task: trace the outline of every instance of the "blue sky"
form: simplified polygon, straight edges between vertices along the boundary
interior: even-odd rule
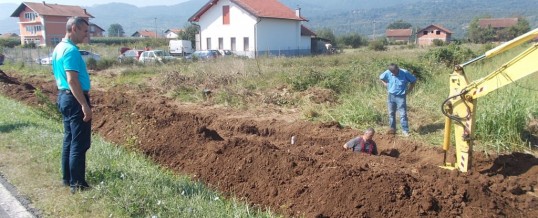
[[[172,5],[184,2],[189,0],[97,0],[85,1],[82,4],[80,0],[45,0],[46,3],[51,3],[71,5],[92,6],[98,4],[105,4],[115,2],[125,3],[135,5],[140,7],[144,6],[163,5]],[[0,0],[0,3],[14,3],[19,4],[24,1],[33,2],[43,2],[38,0]]]

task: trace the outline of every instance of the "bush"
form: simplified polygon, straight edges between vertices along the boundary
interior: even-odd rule
[[[113,59],[102,59],[98,61],[97,61],[96,65],[96,69],[99,70],[103,70],[107,69],[111,67],[115,64],[116,61]]]
[[[404,61],[399,61],[398,66],[399,64],[399,67],[407,70],[415,76],[420,80],[426,79],[427,71],[425,67],[421,64],[419,63],[415,63]]]
[[[445,44],[446,43],[442,40],[438,39],[434,39],[432,42],[434,46],[439,46],[437,47],[441,46],[444,46]]]
[[[317,86],[323,88],[329,89],[337,93],[341,93],[346,91],[350,80],[351,73],[346,70],[334,70],[327,73],[323,73],[311,70],[307,73],[298,75],[290,79],[287,83],[291,84],[293,90],[298,91],[304,91],[311,87]]]
[[[19,38],[11,37],[9,38],[0,38],[0,48],[8,47],[10,48],[14,48],[16,46],[21,45],[20,39]]]
[[[377,40],[373,41],[370,41],[369,45],[368,46],[369,49],[376,51],[384,51],[386,50],[385,41],[383,40]]]
[[[89,70],[96,70],[97,68],[97,61],[95,59],[91,58],[89,58],[86,64]]]
[[[449,46],[436,49],[432,49],[427,52],[423,58],[424,58],[431,62],[442,63],[448,67],[452,67],[457,64],[461,63],[475,56],[474,52],[471,49],[463,47],[464,46],[454,44],[450,44]]]

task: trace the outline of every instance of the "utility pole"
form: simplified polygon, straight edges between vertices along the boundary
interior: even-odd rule
[[[373,40],[375,40],[376,36],[376,22],[377,21],[373,20]]]
[[[158,31],[157,30],[157,18],[156,17],[154,18],[155,22],[155,38],[157,38]]]

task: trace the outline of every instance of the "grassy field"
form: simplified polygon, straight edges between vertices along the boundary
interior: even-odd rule
[[[450,46],[427,48],[412,48],[405,46],[392,46],[386,51],[374,51],[363,48],[346,50],[341,54],[326,56],[300,57],[261,57],[255,60],[231,58],[224,58],[209,62],[188,62],[180,61],[163,65],[120,64],[107,62],[103,70],[95,72],[92,79],[97,86],[104,87],[127,86],[136,90],[157,89],[178,101],[211,104],[218,104],[243,109],[271,105],[285,109],[299,110],[301,118],[314,121],[334,121],[356,128],[371,126],[381,129],[387,129],[386,94],[378,79],[379,74],[384,71],[389,63],[397,63],[403,68],[413,71],[419,79],[415,91],[408,96],[410,124],[413,136],[434,145],[440,145],[442,141],[442,131],[444,119],[440,111],[440,105],[448,94],[448,74],[452,73],[452,63],[461,63],[479,55],[493,46],[489,45],[450,45]],[[526,124],[537,117],[538,111],[537,104],[538,92],[527,87],[533,87],[534,75],[479,99],[477,118],[477,143],[479,149],[502,152],[529,149],[524,137]],[[484,60],[465,68],[470,80],[478,79],[490,73],[524,49],[520,47],[488,60]],[[51,71],[47,68],[34,69],[13,64],[8,71],[45,74]],[[98,48],[112,55],[115,47]],[[203,94],[202,90],[212,90],[212,96],[208,99]]]
[[[113,63],[115,47],[98,48],[109,54],[100,65],[104,69],[92,72],[92,83],[99,88],[125,87],[141,91],[156,89],[177,101],[229,106],[242,110],[270,106],[292,111],[300,118],[317,122],[335,121],[359,129],[372,126],[379,130],[387,129],[386,92],[378,80],[379,75],[389,63],[397,63],[403,68],[413,71],[419,79],[415,91],[410,94],[408,100],[412,138],[436,146],[441,146],[444,118],[440,111],[441,102],[448,96],[448,75],[452,72],[449,62],[434,58],[446,51],[447,47],[426,49],[395,46],[386,51],[373,51],[363,48],[345,51],[341,55],[283,58],[279,57],[262,57],[255,59],[224,58],[209,62],[179,62],[159,65],[121,64]],[[60,145],[62,130],[59,121],[47,111],[35,110],[0,96],[0,171],[48,217],[267,217],[276,216],[271,213],[248,207],[234,199],[229,200],[184,176],[179,176],[159,167],[137,154],[106,142],[96,135],[88,159],[88,181],[95,186],[92,190],[75,195],[70,195],[68,189],[60,185]],[[526,136],[538,137],[535,133],[525,132],[529,121],[538,119],[538,91],[535,86],[538,75],[532,75],[478,100],[476,150],[487,152],[504,152],[530,150],[532,146],[525,141]],[[492,59],[479,62],[466,68],[466,72],[471,81],[483,77],[502,65],[525,48],[520,47]],[[9,74],[15,74],[20,76],[45,75],[52,81],[50,66],[28,65],[20,63],[8,63],[2,69]],[[473,57],[483,53],[487,47],[479,45],[464,45],[456,49],[457,63],[470,59],[469,52],[474,53]],[[203,94],[203,90],[212,90],[210,98]]]
[[[43,217],[276,217],[270,212],[262,212],[234,199],[226,199],[217,193],[210,190],[200,183],[192,180],[187,176],[174,175],[169,171],[158,166],[135,152],[126,151],[122,147],[105,142],[98,136],[94,136],[92,146],[88,153],[87,180],[94,186],[91,190],[72,195],[67,187],[62,186],[60,163],[62,132],[63,128],[58,119],[51,119],[49,113],[34,109],[0,96],[0,172],[25,196],[31,199],[32,206],[40,210]]]

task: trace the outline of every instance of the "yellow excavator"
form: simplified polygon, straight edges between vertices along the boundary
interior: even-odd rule
[[[450,91],[449,97],[443,102],[441,107],[442,111],[445,116],[444,139],[443,145],[444,155],[443,165],[440,167],[452,170],[456,169],[462,172],[466,172],[470,170],[472,165],[473,139],[474,134],[477,99],[484,96],[493,91],[531,74],[538,72],[538,43],[532,43],[530,47],[523,52],[488,75],[470,83],[464,71],[464,67],[480,60],[490,58],[538,37],[538,28],[490,50],[480,56],[460,65],[456,65],[453,72],[449,75]],[[449,149],[451,136],[451,126],[454,121],[455,147],[455,162],[447,162],[447,153]]]

